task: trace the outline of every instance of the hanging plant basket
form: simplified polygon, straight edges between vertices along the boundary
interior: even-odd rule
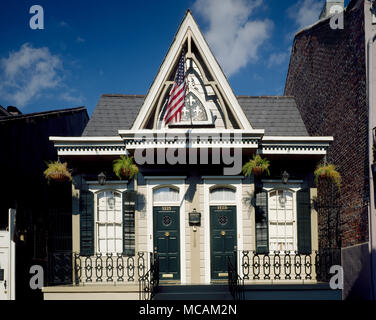
[[[65,182],[69,180],[69,177],[66,175],[59,173],[54,173],[50,174],[50,179],[54,181],[61,182]]]
[[[120,158],[113,161],[113,171],[117,177],[121,180],[125,179],[127,180],[131,180],[138,172],[138,167],[134,164],[133,157],[130,157],[120,156]]]
[[[325,165],[319,165],[316,169],[314,173],[315,177],[315,182],[317,186],[319,181],[320,180],[328,180],[332,181],[339,189],[341,186],[341,177],[340,173],[336,170],[336,166],[332,164],[329,164]]]
[[[67,167],[67,163],[61,163],[58,161],[53,161],[55,162],[51,162],[47,163],[47,168],[44,172],[44,175],[48,182],[52,181],[61,182],[71,181],[72,179],[71,173],[69,169]]]
[[[270,176],[269,167],[270,165],[269,160],[261,158],[261,156],[257,154],[252,157],[254,158],[250,160],[243,166],[242,171],[245,176],[249,176],[253,173],[256,176],[260,176],[265,173]]]
[[[263,174],[264,170],[261,166],[257,166],[253,168],[252,171],[255,176],[261,176]]]

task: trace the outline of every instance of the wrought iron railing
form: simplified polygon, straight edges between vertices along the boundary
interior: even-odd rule
[[[341,265],[341,256],[340,249],[323,249],[309,254],[302,254],[296,251],[276,251],[264,254],[260,254],[254,251],[238,251],[238,259],[240,267],[238,271],[241,278],[246,281],[267,280],[314,280],[327,282],[330,278],[330,267],[334,265]]]
[[[130,282],[134,282],[143,277],[144,277],[150,268],[149,252],[137,252],[135,256],[130,256],[118,253],[119,254],[114,254],[110,253],[106,254],[98,253],[93,256],[82,256],[78,253],[74,253],[74,280],[75,284],[86,283],[121,282],[119,283]]]
[[[236,261],[237,253],[235,250],[234,254],[235,258],[234,260],[235,262],[235,266],[231,261],[231,257],[228,257],[228,284],[229,290],[234,300],[238,301],[240,300],[244,300],[244,281],[239,275],[237,269],[237,263]]]
[[[73,260],[71,251],[60,251],[51,253],[48,254],[47,284],[50,285],[59,285],[72,284],[73,278],[73,264],[72,260]]]
[[[152,300],[159,284],[159,257],[157,253],[150,253],[150,268],[145,274],[139,278],[139,299],[142,300]]]
[[[315,256],[315,262],[316,280],[323,282],[329,282],[330,278],[333,276],[330,272],[330,268],[335,265],[341,265],[341,248],[327,248],[316,251]]]
[[[75,285],[97,283],[136,283],[139,279],[144,277],[150,269],[151,264],[149,252],[138,252],[133,256],[122,254],[106,254],[98,253],[92,256],[83,256],[78,253],[66,252],[57,252],[49,254],[48,269],[48,285],[75,284]]]

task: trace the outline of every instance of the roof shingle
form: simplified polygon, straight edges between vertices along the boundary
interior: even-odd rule
[[[238,96],[238,101],[251,125],[255,129],[265,129],[265,135],[272,136],[308,136],[307,131],[302,119],[294,98],[282,96],[262,97]],[[130,130],[144,102],[145,96],[141,95],[114,95],[104,94],[100,98],[91,118],[83,133],[83,136],[118,136],[118,130]]]

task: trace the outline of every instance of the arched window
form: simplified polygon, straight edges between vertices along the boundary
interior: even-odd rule
[[[283,251],[287,250],[291,251],[296,250],[295,245],[295,225],[293,192],[286,190],[272,190],[269,195],[269,226],[270,252],[277,251]]]
[[[236,199],[236,193],[234,189],[224,187],[221,187],[213,189],[210,192],[210,201],[214,202],[215,201],[224,201],[222,202],[229,201],[235,201]]]
[[[173,188],[169,187],[163,187],[155,190],[154,191],[154,196],[153,201],[156,202],[162,202],[160,203],[167,202],[178,202],[179,200],[179,191]]]
[[[121,253],[123,249],[122,238],[123,240],[122,233],[122,196],[120,192],[114,191],[103,191],[97,194],[97,215],[96,219],[97,249],[99,253]]]

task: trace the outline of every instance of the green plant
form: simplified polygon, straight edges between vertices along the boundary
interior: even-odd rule
[[[265,171],[269,176],[270,174],[269,168],[270,164],[269,160],[263,158],[259,155],[257,154],[252,157],[254,158],[250,160],[243,166],[242,171],[245,176],[250,176],[252,173],[257,176],[263,174]]]
[[[71,181],[72,179],[71,173],[69,169],[67,167],[67,163],[62,163],[58,161],[52,161],[47,163],[47,168],[44,172],[44,175],[46,179],[50,182],[50,180],[61,181],[67,181],[67,180]]]
[[[339,189],[341,186],[341,176],[339,172],[337,170],[335,165],[331,164],[324,164],[326,165],[320,164],[322,165],[318,165],[318,166],[314,172],[315,178],[315,182],[317,185],[320,178],[325,179],[329,179],[333,181],[337,186]]]
[[[138,173],[138,167],[134,164],[133,157],[126,157],[122,155],[121,154],[120,158],[113,161],[113,171],[117,177],[121,180],[123,179],[121,178],[126,178],[130,180]]]

